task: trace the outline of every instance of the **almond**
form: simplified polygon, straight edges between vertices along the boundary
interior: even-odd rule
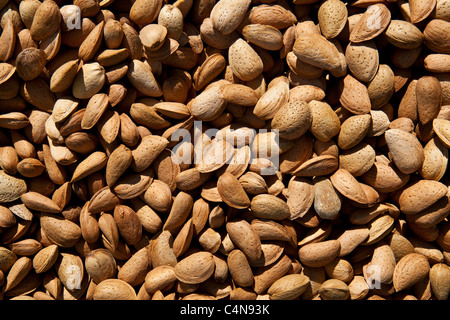
[[[400,195],[399,200],[400,209],[403,213],[408,214],[415,214],[421,211],[426,209],[432,205],[440,199],[447,194],[448,191],[446,186],[442,183],[432,180],[420,180],[402,191]]]
[[[339,214],[341,208],[341,204],[342,200],[341,197],[334,188],[331,182],[328,178],[324,177],[315,177],[313,181],[314,183],[314,209],[320,218],[325,219],[334,220]]]
[[[425,76],[418,79],[416,86],[416,90],[417,108],[418,116],[420,123],[424,125],[429,123],[433,121],[437,116],[439,112],[441,104],[442,98],[442,90],[441,86],[439,82],[435,77],[429,76]]]
[[[312,120],[312,116],[309,108],[307,103],[301,100],[294,100],[283,105],[276,113],[272,120],[271,125],[272,129],[279,130],[280,137],[284,139],[293,140],[301,137],[309,128],[311,124]]]
[[[447,54],[450,53],[450,47],[448,43],[448,37],[449,37],[447,32],[450,22],[444,20],[436,19],[432,19],[426,26],[423,33],[425,44],[428,48],[437,53],[443,53]]]
[[[217,182],[217,188],[220,195],[224,202],[233,207],[238,208],[246,208],[250,206],[250,201],[242,186],[239,182],[237,178],[233,175],[231,173],[225,172],[219,178]]]
[[[391,15],[390,11],[385,4],[381,3],[375,3],[367,8],[364,14],[358,19],[350,33],[350,41],[357,43],[373,39],[385,31],[391,21]]]
[[[270,25],[278,29],[284,29],[289,27],[295,24],[297,20],[296,16],[290,11],[280,5],[272,5],[262,4],[251,9],[250,12],[249,19],[252,24],[265,24]]]
[[[133,150],[132,153],[133,160],[130,166],[133,170],[137,172],[141,172],[148,168],[157,157],[167,145],[168,143],[167,139],[154,135],[150,135],[141,140],[141,142],[136,149]]]
[[[249,0],[243,1],[229,0],[224,1],[216,3],[212,9],[210,15],[214,28],[226,35],[231,33],[237,28],[244,18],[245,14],[249,7],[251,2]]]
[[[233,279],[239,286],[246,287],[253,285],[253,273],[250,265],[244,253],[238,249],[235,249],[228,254],[227,258],[227,262],[230,274]]]
[[[424,146],[424,161],[421,168],[420,168],[419,172],[424,179],[430,180],[434,180],[439,181],[443,176],[445,172],[447,167],[448,157],[448,149],[439,139],[433,138]]]
[[[338,160],[336,157],[329,155],[321,155],[308,160],[303,163],[296,169],[292,173],[292,175],[297,176],[305,176],[307,177],[328,175],[335,171],[339,166]]]
[[[292,177],[288,185],[288,192],[286,196],[287,200],[287,205],[289,206],[291,214],[290,219],[293,220],[303,216],[308,212],[312,205],[314,200],[314,186],[310,180],[306,178],[298,177]]]
[[[352,113],[359,115],[369,113],[371,108],[371,104],[368,89],[366,85],[356,79],[352,76],[348,74],[340,83],[341,88],[341,92],[339,100],[342,106]]]
[[[347,8],[343,2],[336,0],[328,0],[321,4],[318,11],[318,18],[320,29],[322,33],[327,39],[334,38],[343,30],[347,21],[348,13]]]
[[[306,244],[299,249],[299,254],[300,262],[305,265],[309,267],[322,267],[326,265],[332,261],[338,256],[340,249],[340,242],[336,240],[329,240],[321,242]]]
[[[398,129],[390,129],[385,132],[385,136],[388,147],[392,157],[393,161],[401,172],[405,174],[409,174],[415,172],[422,166],[424,159],[423,147],[414,135]]]
[[[349,199],[362,204],[367,202],[367,197],[362,186],[360,184],[347,170],[339,168],[333,175],[331,175],[330,179],[334,187],[344,196]]]
[[[162,95],[162,90],[159,83],[158,83],[153,74],[151,68],[149,64],[138,60],[133,60],[128,67],[127,76],[129,80],[137,90],[150,97],[158,97]]]
[[[242,33],[245,39],[261,48],[272,51],[280,50],[283,45],[283,34],[278,29],[273,27],[269,25],[255,24],[250,24],[243,27]]]
[[[364,42],[354,43],[350,42],[347,47],[345,52],[345,56],[348,64],[348,67],[353,75],[356,79],[362,82],[368,82],[374,78],[378,70],[379,63],[379,59],[378,52],[375,42],[373,40],[363,41]]]
[[[144,286],[148,294],[152,294],[159,290],[163,290],[170,287],[174,284],[177,279],[175,272],[173,267],[169,266],[159,266],[149,271],[145,277],[145,281]]]
[[[240,79],[244,81],[249,81],[254,79],[262,73],[263,65],[262,60],[253,48],[247,43],[243,39],[238,39],[230,46],[228,55],[229,63],[234,75],[235,75]]]
[[[354,115],[348,118],[342,123],[337,142],[339,147],[344,150],[347,150],[357,145],[364,139],[367,134],[369,130],[371,125],[372,119],[370,114],[363,114],[361,115]]]
[[[72,247],[80,239],[81,235],[81,230],[78,225],[68,220],[54,214],[48,213],[43,213],[40,218],[41,226],[49,240],[57,245],[65,248]]]
[[[421,45],[424,39],[424,36],[420,30],[420,29],[415,26],[411,23],[403,20],[391,20],[391,21],[385,32],[386,40],[393,45],[399,48],[404,49],[412,49],[416,48]]]
[[[433,119],[433,129],[436,134],[443,143],[448,147],[450,146],[450,120],[442,119]]]
[[[254,197],[251,202],[251,211],[254,216],[258,218],[276,220],[282,220],[290,216],[289,206],[283,200],[272,195],[266,194],[261,194]]]
[[[100,282],[95,288],[93,295],[93,300],[136,300],[136,293],[133,287],[129,284],[122,280],[116,279],[107,279]]]
[[[215,263],[212,254],[204,251],[199,251],[201,252],[194,253],[188,256],[176,264],[174,268],[175,274],[178,280],[188,284],[195,284],[200,283],[204,281],[210,277],[214,271]]]
[[[410,13],[411,17],[411,22],[415,24],[420,22],[425,19],[431,14],[434,9],[436,5],[436,1],[428,1],[423,3],[423,2],[413,0],[409,2]]]
[[[105,69],[96,62],[92,62],[83,65],[77,74],[73,82],[72,93],[75,98],[82,99],[89,99],[101,90],[105,82]]]
[[[57,4],[53,1],[48,1],[41,4],[37,9],[34,15],[33,21],[30,28],[30,32],[32,37],[35,41],[39,41],[47,39],[51,36],[59,29],[61,20],[61,16],[59,8]]]
[[[85,267],[87,272],[94,282],[98,284],[104,280],[115,277],[116,275],[116,261],[114,257],[110,251],[105,249],[96,249],[88,253],[86,257],[85,262]]]
[[[341,128],[341,124],[337,115],[328,103],[319,101],[311,101],[308,105],[312,114],[312,121],[310,130],[317,139],[324,142],[330,141],[332,138],[338,134]]]
[[[17,55],[16,62],[16,71],[20,78],[27,81],[37,78],[41,72],[42,72],[47,61],[46,53],[43,50],[31,47],[23,50]]]
[[[309,283],[309,279],[307,276],[300,274],[289,274],[291,275],[286,275],[277,280],[271,285],[267,291],[271,300],[293,300],[298,297],[305,292]]]
[[[94,152],[89,156],[77,165],[72,177],[71,181],[72,183],[82,179],[93,173],[102,169],[106,165],[108,158],[104,152]]]
[[[395,89],[395,76],[393,71],[388,65],[384,64],[380,64],[377,72],[374,78],[369,82],[367,86],[370,100],[371,101],[372,109],[376,109],[380,108],[386,104],[391,98],[394,93]],[[377,110],[372,110],[371,113],[374,111],[379,111]]]
[[[406,255],[398,261],[394,271],[393,280],[394,287],[397,292],[407,289],[425,278],[429,274],[430,268],[428,261],[425,256],[417,253],[411,253]]]
[[[252,228],[250,224],[246,221],[242,219],[235,219],[227,222],[226,225],[226,229],[233,244],[237,247],[244,253],[248,260],[250,264],[252,264],[260,259],[262,254],[261,241],[258,235]]]
[[[437,263],[432,266],[430,270],[430,283],[433,294],[440,300],[447,300],[449,293],[449,275],[450,269],[446,264],[442,263]]]
[[[317,67],[333,72],[340,68],[339,52],[336,47],[323,36],[318,34],[310,33],[306,33],[297,38],[293,47],[293,52],[300,60]]]
[[[33,267],[34,268],[36,273],[43,273],[49,270],[55,263],[58,257],[58,246],[54,244],[48,245],[50,246],[45,247],[38,252],[36,254],[32,259]]]

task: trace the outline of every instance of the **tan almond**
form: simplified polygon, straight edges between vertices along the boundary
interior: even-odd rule
[[[231,33],[237,28],[244,18],[245,14],[248,9],[250,5],[250,1],[244,1],[228,0],[221,3],[216,3],[212,9],[210,15],[214,28],[226,35]]]
[[[115,194],[121,199],[126,200],[130,199],[135,198],[145,193],[148,188],[153,181],[154,173],[153,169],[151,167],[141,172],[134,172],[127,175],[123,175],[118,179],[116,183],[112,188]]]
[[[58,257],[59,249],[58,251],[58,246],[54,244],[45,247],[38,252],[36,254],[32,259],[33,267],[34,268],[36,273],[43,273],[49,270],[55,263]]]
[[[446,54],[450,53],[450,47],[448,44],[448,38],[449,36],[447,32],[450,22],[445,20],[437,19],[433,19],[429,21],[424,30],[423,33],[425,45],[433,51],[437,53],[442,53]]]
[[[155,135],[151,135],[144,138],[138,146],[137,148],[132,151],[133,160],[130,166],[133,170],[137,172],[141,172],[149,167],[151,164],[167,145],[168,143],[167,139]]]
[[[367,86],[349,74],[340,82],[341,92],[339,100],[343,107],[352,113],[359,115],[370,113],[369,112],[371,108],[371,104]]]
[[[230,173],[226,172],[219,177],[217,184],[217,188],[220,195],[224,202],[228,204],[229,206],[237,208],[246,208],[250,206],[250,201],[244,189],[235,176]]]
[[[246,221],[242,219],[235,219],[226,223],[226,229],[233,244],[239,248],[245,255],[251,264],[257,261],[261,258],[262,252],[261,245],[261,241],[258,235],[252,228],[250,224]]]
[[[84,178],[93,173],[102,169],[107,164],[108,158],[104,152],[94,152],[81,162],[77,166],[74,172],[72,177],[71,182],[75,182]]]
[[[105,69],[101,65],[96,62],[93,62],[84,64],[78,72],[74,79],[72,87],[72,93],[75,98],[82,99],[89,99],[101,90],[106,80],[105,75]]]
[[[93,300],[136,300],[136,293],[133,287],[129,284],[122,280],[116,279],[106,279],[99,283],[95,288],[93,295]]]
[[[195,284],[200,283],[204,281],[210,277],[214,271],[215,263],[212,254],[204,251],[199,251],[201,252],[194,253],[188,256],[176,264],[174,268],[175,274],[178,280],[188,284]]]
[[[343,30],[347,21],[348,13],[347,8],[343,2],[336,0],[328,0],[321,4],[318,11],[318,18],[320,29],[322,33],[327,39],[334,38]]]
[[[246,42],[242,39],[238,39],[230,46],[228,56],[230,66],[234,74],[240,79],[244,81],[249,81],[254,79],[263,72],[263,64],[261,59],[254,49]]]
[[[309,277],[301,274],[289,274],[291,275],[286,275],[277,280],[271,285],[267,291],[271,300],[293,300],[298,297],[305,292],[309,283]]]
[[[426,209],[432,205],[436,202],[441,198],[446,195],[448,191],[446,186],[442,183],[437,181],[431,180],[420,180],[415,183],[402,191],[400,195],[399,200],[400,209],[403,213],[408,214],[415,214],[421,211]]]
[[[360,184],[347,170],[340,168],[332,175],[331,175],[330,179],[334,187],[345,197],[358,203],[367,203],[367,198],[366,194],[364,190]]]
[[[282,220],[290,216],[290,211],[288,206],[285,201],[279,198],[269,194],[261,194],[257,195],[252,199],[250,208],[253,215],[258,218],[276,220]]]
[[[391,20],[389,25],[385,31],[386,40],[393,45],[399,48],[404,49],[412,49],[416,48],[421,45],[424,39],[424,36],[418,27],[407,21],[401,20]]]
[[[433,138],[425,145],[424,150],[424,161],[421,168],[420,168],[419,172],[424,179],[430,180],[434,180],[438,181],[442,178],[445,173],[447,167],[448,157],[448,149],[439,139]]]
[[[335,259],[338,255],[340,251],[340,242],[336,240],[328,240],[322,242],[306,244],[299,249],[299,254],[300,262],[307,266],[312,267],[322,267]]]
[[[429,76],[424,76],[417,80],[416,88],[417,110],[418,116],[420,123],[424,125],[432,122],[437,116],[439,112],[441,104],[442,98],[442,90],[441,86],[439,82],[435,77]]]
[[[446,300],[449,294],[449,275],[450,269],[446,264],[442,263],[437,263],[432,266],[430,270],[430,283],[433,294],[440,300]]]
[[[159,266],[149,271],[145,277],[145,281],[144,283],[145,289],[147,293],[152,294],[159,290],[163,290],[170,287],[174,284],[177,279],[173,266]]]
[[[245,39],[250,42],[264,49],[272,51],[280,50],[283,45],[283,35],[280,30],[276,28],[269,25],[255,24],[248,24],[242,29],[242,33]]]
[[[362,82],[368,82],[374,78],[378,70],[379,62],[378,50],[376,45],[373,40],[363,41],[364,42],[354,43],[350,42],[347,47],[345,51],[345,55],[347,62],[348,67],[351,72],[356,79]]]
[[[401,130],[397,129],[390,129],[385,132],[385,136],[388,147],[390,152],[392,156],[393,161],[401,172],[409,174],[418,170],[422,166],[424,159],[423,147],[415,136],[411,134]]]
[[[428,261],[425,256],[417,253],[411,253],[406,255],[402,258],[398,262],[395,268],[393,278],[393,283],[394,287],[397,292],[404,290],[412,286],[422,280],[428,275],[430,270],[430,266]]]
[[[33,21],[30,28],[30,32],[32,37],[35,41],[39,41],[47,39],[51,36],[59,29],[61,20],[61,16],[60,11],[58,6],[55,2],[51,1],[50,2],[42,3],[37,9],[34,16]]]
[[[391,13],[384,3],[376,3],[369,7],[368,7],[364,14],[358,19],[350,33],[350,41],[357,43],[373,39],[382,33],[388,26],[391,20]]]
[[[51,241],[59,246],[64,247],[71,247],[80,239],[81,235],[81,231],[80,227],[76,224],[68,220],[54,214],[48,213],[42,213],[40,219],[41,225],[46,235]]]
[[[115,277],[117,272],[116,268],[116,261],[114,257],[110,251],[106,249],[100,248],[101,249],[96,249],[88,253],[85,259],[85,267],[87,272],[94,282],[98,284],[104,280]]]

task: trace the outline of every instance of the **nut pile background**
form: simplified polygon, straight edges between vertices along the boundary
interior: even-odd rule
[[[362,299],[448,299],[450,288],[450,192],[447,171],[450,142],[450,0],[349,1],[281,0],[179,0],[169,3],[153,0],[0,1],[0,298],[5,299],[178,299],[321,299],[325,300]],[[172,158],[192,159],[195,121],[202,121],[203,130],[216,127],[227,138],[209,140],[202,136],[194,144],[206,147],[202,163],[173,163]],[[177,129],[189,130],[190,142],[170,139]],[[219,144],[232,156],[220,160],[212,150]],[[261,174],[275,163],[263,155],[280,158],[276,173]],[[81,21],[75,20],[73,8],[65,5],[77,5],[81,10]]]

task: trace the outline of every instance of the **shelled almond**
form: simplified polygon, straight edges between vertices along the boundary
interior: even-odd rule
[[[241,299],[304,300],[420,299],[448,300],[450,291],[450,194],[448,168],[450,141],[450,22],[448,1],[298,1],[202,0],[166,2],[161,0],[81,1],[0,1],[0,299],[69,300],[237,300]]]

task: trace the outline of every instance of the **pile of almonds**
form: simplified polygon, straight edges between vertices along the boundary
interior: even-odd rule
[[[0,299],[73,300],[137,299],[142,300],[268,300],[364,300],[448,300],[450,291],[450,191],[447,171],[450,142],[450,0],[357,0],[346,3],[339,0],[179,0],[169,3],[162,0],[0,0]],[[199,145],[205,151],[199,163],[191,163]],[[213,152],[219,144],[228,156],[220,158]],[[208,129],[218,129],[215,139],[207,135]],[[198,122],[203,125],[199,135],[194,131]]]

